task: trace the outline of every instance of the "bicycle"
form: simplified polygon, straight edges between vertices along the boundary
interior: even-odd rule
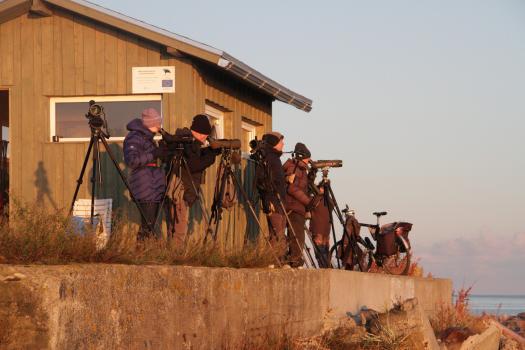
[[[380,226],[380,217],[387,215],[387,212],[375,212],[372,214],[376,216],[376,224],[371,224],[359,223],[355,217],[355,212],[347,207],[343,211],[346,217],[345,226],[350,238],[350,242],[344,237],[332,247],[332,251],[337,250],[339,254],[345,262],[345,269],[349,270],[353,270],[357,269],[363,272],[368,272],[374,263],[377,267],[381,268],[387,273],[395,275],[407,275],[410,268],[412,252],[408,234],[412,228],[412,224],[407,222],[394,222]],[[376,248],[368,237],[362,238],[360,232],[360,227],[368,227],[372,238],[378,243]]]
[[[355,212],[349,209],[347,204],[345,209],[341,210],[345,218],[344,223],[344,227],[346,234],[331,248],[329,257],[336,253],[337,258],[341,260],[343,264],[342,269],[365,272],[369,271],[373,262],[372,252],[374,247],[370,240],[363,239],[360,234],[360,225],[355,216]]]

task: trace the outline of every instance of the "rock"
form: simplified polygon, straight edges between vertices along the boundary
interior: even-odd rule
[[[514,340],[504,337],[502,337],[500,341],[500,345],[499,350],[521,350],[521,348],[518,342]]]
[[[457,327],[451,327],[444,330],[439,336],[439,337],[447,347],[452,347],[455,345],[460,345],[469,337],[475,334],[473,331],[467,328]]]
[[[501,332],[496,326],[492,325],[483,332],[483,333],[471,336],[465,340],[461,346],[460,350],[498,350],[500,344]]]
[[[20,273],[15,273],[13,274],[8,276],[3,279],[3,281],[8,282],[15,281],[19,281],[25,279],[26,277],[24,274]]]
[[[359,320],[360,318],[361,325],[365,326],[367,323],[373,319],[378,317],[379,313],[376,311],[372,309],[362,309],[359,314]]]
[[[416,298],[409,299],[395,307],[386,313],[380,314],[370,320],[367,324],[367,329],[370,333],[381,336],[381,333],[385,333],[394,334],[398,337],[407,337],[404,342],[407,347],[413,350],[439,350],[440,348],[438,344],[432,328],[428,319],[418,302]]]
[[[525,312],[521,312],[523,313],[519,313],[517,316],[519,319],[524,320],[525,320]]]

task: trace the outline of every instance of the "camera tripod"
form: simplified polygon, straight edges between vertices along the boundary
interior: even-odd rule
[[[213,221],[215,228],[214,230],[208,230],[204,239],[204,243],[207,241],[208,235],[212,235],[214,241],[216,240],[224,207],[223,202],[225,196],[226,186],[228,182],[233,184],[235,190],[240,192],[252,216],[260,230],[262,231],[262,226],[252,203],[248,195],[242,186],[233,169],[234,163],[235,163],[232,158],[234,153],[231,149],[225,149],[222,152],[217,174],[213,201],[211,209],[211,215],[208,222],[208,227],[211,227]],[[278,258],[272,250],[272,253],[278,265],[282,266]],[[263,235],[267,243],[271,246],[270,240],[267,236]]]
[[[190,180],[192,188],[196,195],[200,206],[201,211],[207,225],[205,230],[207,235],[210,229],[208,224],[209,216],[204,201],[203,195],[200,189],[194,183],[189,166],[183,155],[183,146],[181,143],[176,149],[175,155],[172,159],[169,166],[167,176],[167,186],[157,213],[154,226],[158,223],[168,195],[168,191],[173,187],[173,192],[177,191],[182,184],[182,172],[184,169]],[[168,235],[172,234],[168,231]]]
[[[148,221],[141,207],[136,201],[127,179],[120,168],[106,140],[111,136],[101,128],[105,126],[105,122],[100,124],[98,120],[93,121],[94,117],[88,117],[91,134],[89,145],[83,163],[72,200],[69,213],[71,215],[73,211],[75,202],[77,198],[80,187],[82,185],[84,176],[91,153],[92,153],[92,159],[91,194],[90,219],[91,226],[94,224],[94,211],[96,194],[97,180],[97,174],[100,178],[101,183],[102,177],[100,162],[100,144],[101,142],[105,149],[120,177],[130,194],[131,200],[135,203],[143,221],[147,223],[148,229],[153,233],[153,228]],[[95,104],[90,103],[90,107]]]
[[[323,189],[323,199],[327,206],[329,214],[329,220],[333,237],[334,246],[337,246],[338,242],[336,236],[334,219],[333,215],[333,211],[335,211],[337,217],[343,227],[343,236],[347,238],[350,242],[350,238],[345,225],[345,220],[336,199],[332,188],[330,179],[328,178],[329,168],[330,167],[322,168],[322,180],[320,185]],[[337,253],[336,258],[338,268],[341,269],[341,259],[337,257]],[[346,252],[341,251],[341,257],[346,256]]]

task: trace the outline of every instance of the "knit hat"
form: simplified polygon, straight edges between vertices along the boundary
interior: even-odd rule
[[[162,117],[159,113],[155,108],[146,108],[148,109],[144,109],[141,116],[143,124],[146,128],[156,127],[160,128],[162,123]]]
[[[309,158],[311,157],[311,153],[305,144],[299,142],[295,145],[294,152],[297,158],[302,159]]]
[[[262,140],[272,147],[276,146],[279,142],[279,141],[283,139],[284,137],[281,133],[274,131],[272,132],[270,132],[263,135]]]
[[[193,119],[190,129],[201,134],[207,135],[211,135],[212,128],[209,120],[207,115],[201,114],[197,114]]]

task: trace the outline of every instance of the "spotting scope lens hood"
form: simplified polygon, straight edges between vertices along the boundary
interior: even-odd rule
[[[210,147],[213,149],[240,149],[241,147],[241,141],[238,139],[213,139],[209,141]]]
[[[318,160],[316,161],[311,161],[310,165],[311,163],[312,168],[316,169],[331,168],[338,168],[343,166],[343,161],[341,160]]]

